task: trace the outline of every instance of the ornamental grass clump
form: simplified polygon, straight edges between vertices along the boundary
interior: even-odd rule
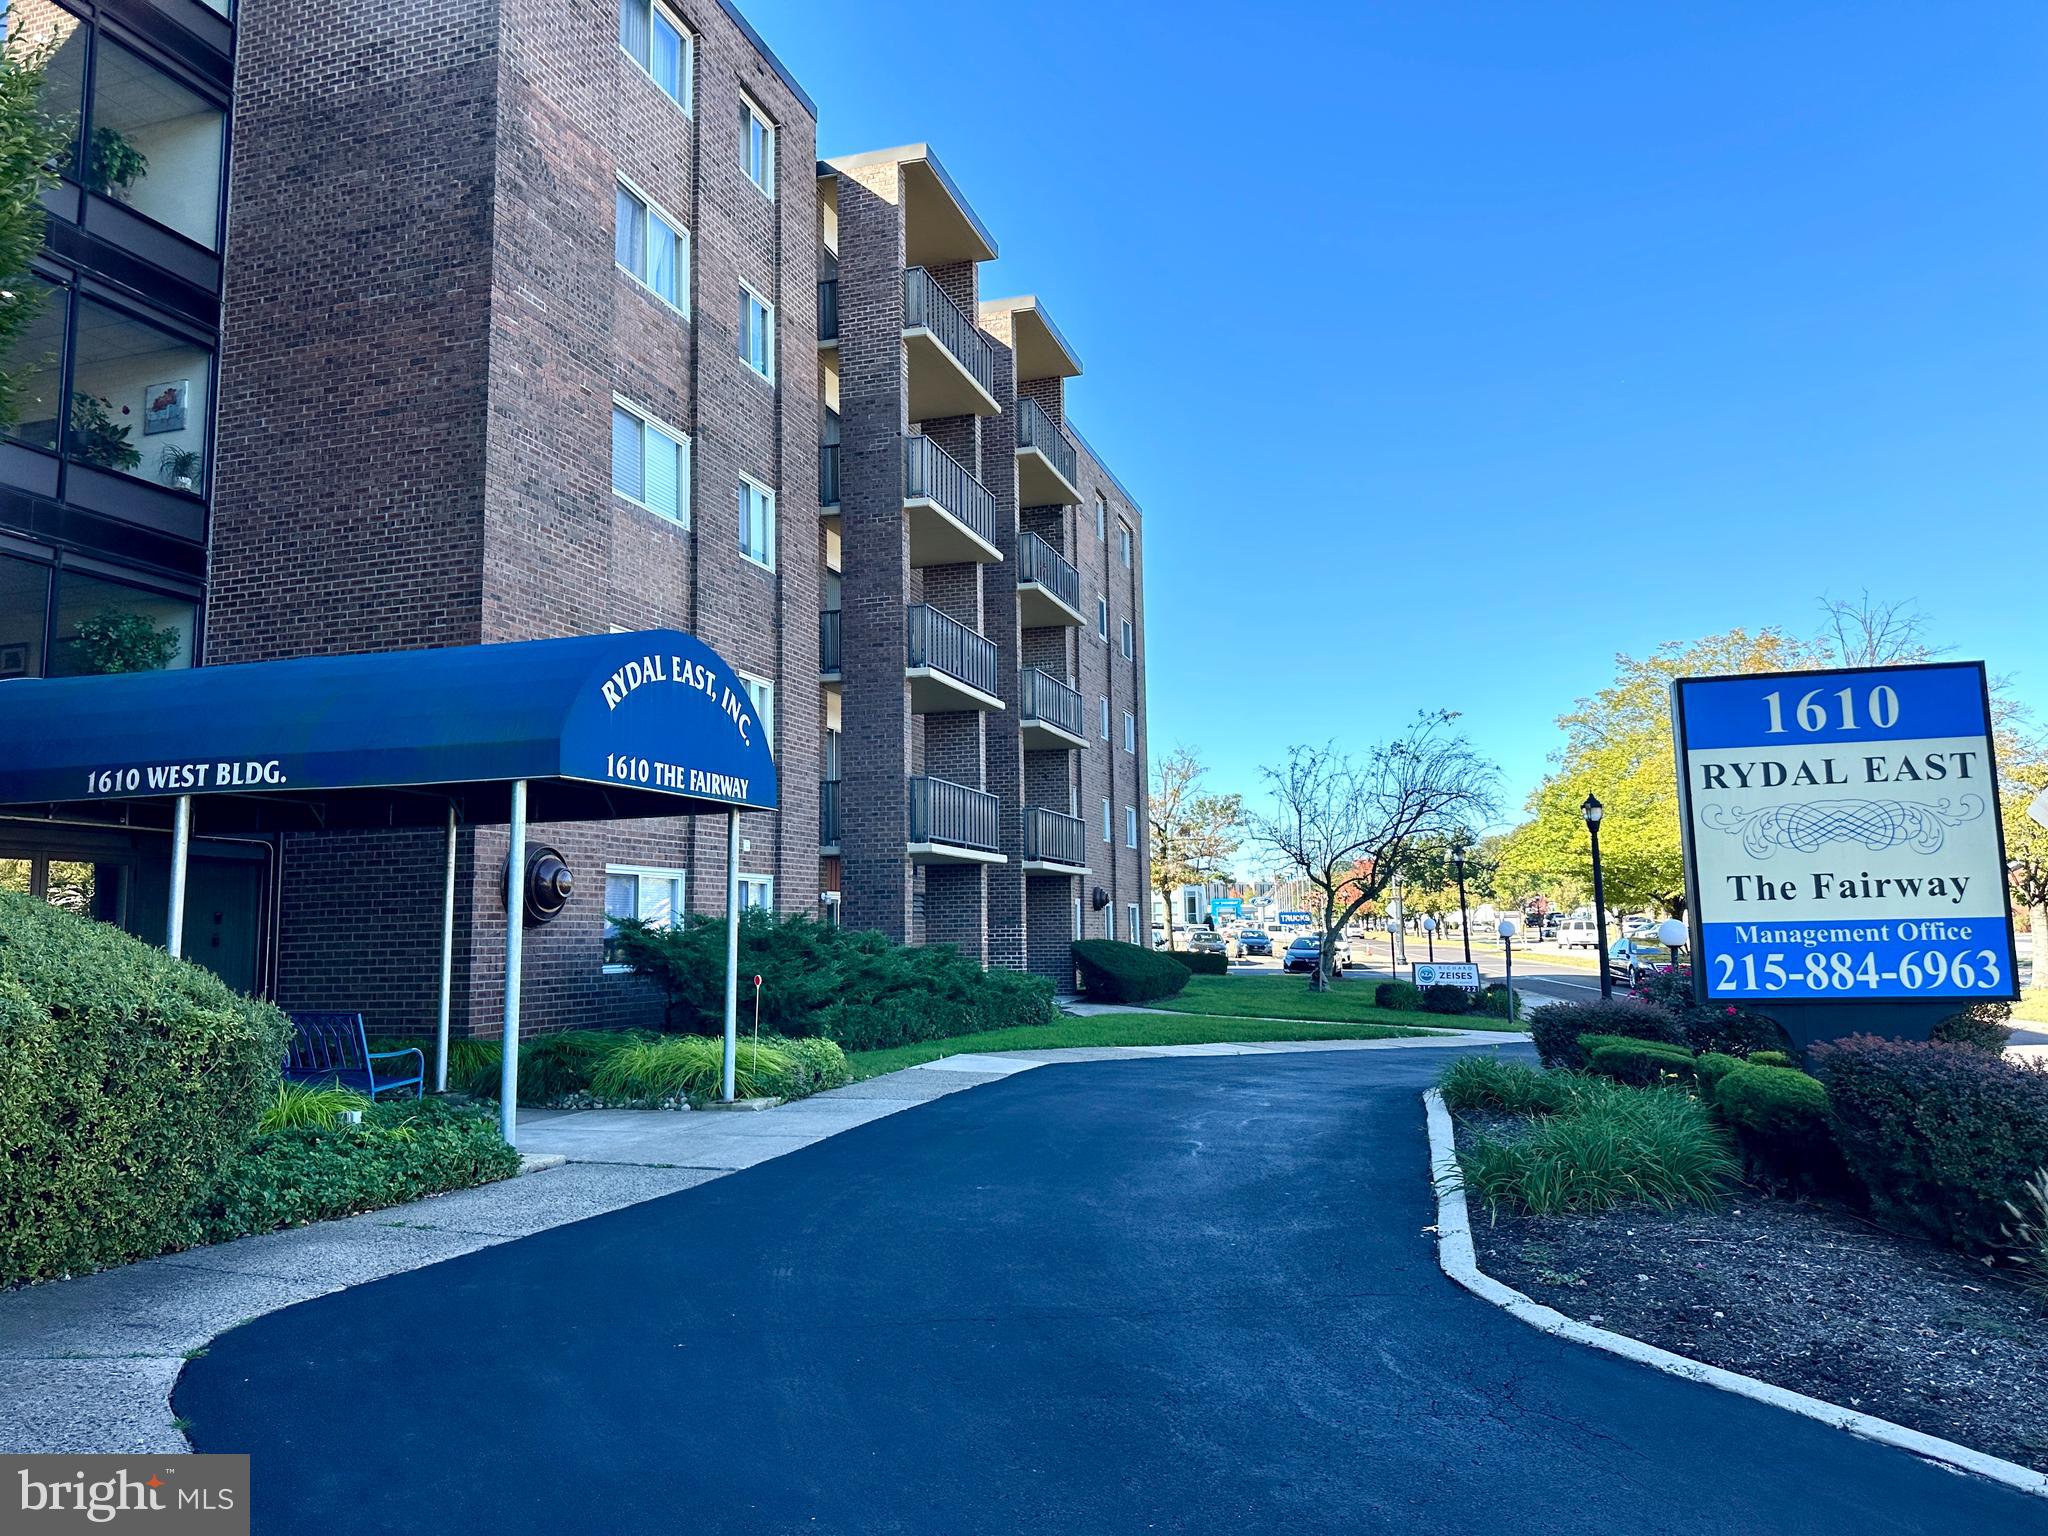
[[[1463,1055],[1452,1062],[1439,1078],[1439,1089],[1447,1106],[1454,1111],[1533,1115],[1558,1113],[1570,1104],[1578,1080],[1569,1074],[1543,1072],[1517,1061],[1509,1061],[1491,1053]]]
[[[604,1099],[637,1104],[704,1103],[722,1092],[723,1041],[701,1036],[672,1036],[649,1040],[631,1040],[603,1058],[592,1075],[590,1089]],[[735,1054],[735,1093],[740,1098],[771,1095],[792,1070],[792,1057],[774,1046],[741,1039]]]
[[[335,1124],[344,1113],[367,1111],[372,1101],[368,1097],[354,1090],[331,1085],[297,1082],[280,1082],[272,1101],[265,1108],[256,1126],[259,1132],[307,1126],[325,1127]]]

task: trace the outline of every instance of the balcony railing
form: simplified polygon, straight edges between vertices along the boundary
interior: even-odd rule
[[[835,342],[839,335],[839,323],[837,293],[837,279],[821,279],[817,284],[817,304],[818,338],[821,343]]]
[[[996,643],[927,603],[908,607],[908,668],[938,671],[986,694],[998,695],[998,664]]]
[[[934,777],[911,777],[909,782],[909,841],[915,844],[936,843],[994,852],[998,849],[999,801],[994,794]]]
[[[1070,485],[1078,481],[1078,455],[1075,447],[1038,402],[1028,397],[1019,397],[1016,421],[1017,433],[1016,444],[1019,449],[1035,449],[1046,456]]]
[[[840,840],[840,781],[835,779],[821,781],[820,822],[820,845],[827,848],[838,847]]]
[[[988,544],[995,544],[996,506],[994,493],[982,485],[969,471],[925,434],[912,434],[905,437],[905,500],[931,500]]]
[[[1024,857],[1027,861],[1056,863],[1081,868],[1086,866],[1086,823],[1080,818],[1039,807],[1026,807],[1024,811]]]
[[[1023,721],[1044,723],[1076,737],[1084,735],[1083,695],[1063,681],[1037,668],[1022,670],[1019,713]]]
[[[820,671],[826,674],[837,674],[841,669],[841,613],[836,610],[820,612]]]
[[[946,350],[965,368],[985,393],[994,396],[994,351],[992,342],[978,330],[972,319],[953,301],[926,269],[916,266],[905,273],[905,329],[928,328]]]
[[[1019,546],[1019,584],[1036,583],[1046,588],[1070,609],[1080,611],[1080,579],[1077,567],[1067,560],[1044,538],[1026,529],[1021,536]]]
[[[821,445],[819,451],[820,506],[829,507],[836,506],[840,501],[840,445],[835,443]]]

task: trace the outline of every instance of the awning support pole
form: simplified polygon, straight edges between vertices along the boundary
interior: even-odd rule
[[[169,889],[166,950],[174,958],[182,955],[190,841],[192,804],[190,796],[178,796],[175,801]]]
[[[500,1095],[500,1129],[505,1142],[515,1145],[523,935],[523,903],[526,845],[527,780],[516,780],[511,783],[510,834],[506,880],[506,949]]]
[[[726,965],[724,1007],[723,1100],[731,1103],[736,1097],[737,1001],[740,901],[740,816],[737,809],[728,812],[727,910]]]
[[[448,810],[441,957],[436,1042],[435,1092],[446,1093],[452,993],[452,959],[454,936],[458,824],[456,807],[451,800]]]

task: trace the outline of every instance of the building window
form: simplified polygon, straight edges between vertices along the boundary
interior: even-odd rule
[[[739,354],[749,367],[772,383],[775,376],[774,307],[742,283],[739,298],[740,313],[738,336]]]
[[[81,177],[85,187],[209,250],[218,249],[225,113],[166,73],[101,34],[94,49],[90,129]]]
[[[669,305],[687,315],[689,279],[689,235],[678,222],[622,182],[615,188],[615,263]]]
[[[743,673],[738,674],[762,728],[765,740],[772,754],[775,746],[775,689],[771,682]]]
[[[23,283],[23,291],[36,306],[27,325],[3,360],[11,394],[8,411],[0,412],[0,425],[14,440],[55,453],[59,450],[63,354],[66,337],[70,295],[67,289],[31,276]]]
[[[739,878],[740,905],[743,912],[751,909],[770,913],[773,909],[772,877],[761,875],[750,875],[742,874]]]
[[[688,437],[655,421],[624,402],[615,400],[612,415],[612,488],[615,493],[688,528],[690,495],[690,447]]]
[[[65,454],[72,462],[193,494],[205,494],[213,358],[210,350],[81,296],[71,334],[71,388],[63,435]],[[56,432],[54,417],[26,418],[16,430],[45,441]],[[41,399],[22,408],[54,411],[54,379],[35,387]],[[62,304],[62,293],[55,293],[49,302]],[[37,322],[48,332],[49,318]]]
[[[655,927],[675,927],[683,921],[685,872],[680,870],[616,866],[607,868],[605,880],[605,920],[603,932],[603,969],[615,972],[627,969],[618,950],[618,920],[631,918]]]
[[[1113,811],[1111,799],[1105,798],[1102,801],[1102,832],[1104,844],[1113,843]]]
[[[1120,627],[1120,648],[1122,656],[1126,658],[1134,658],[1134,626],[1130,620],[1123,620]]]
[[[1104,907],[1105,937],[1112,940],[1116,939],[1116,930],[1115,909],[1113,905]]]
[[[1073,901],[1073,938],[1078,939],[1084,938],[1084,912],[1082,898],[1076,897]]]
[[[1109,741],[1111,737],[1111,711],[1109,698],[1105,695],[1100,697],[1100,736],[1103,741]]]
[[[54,612],[54,641],[48,659],[47,674],[52,677],[190,668],[192,664],[197,609],[192,599],[159,593],[67,569],[58,571]]]
[[[773,491],[743,476],[738,483],[739,544],[741,551],[748,559],[773,570],[775,560],[776,497]]]
[[[1106,643],[1109,638],[1109,613],[1106,597],[1099,597],[1097,608],[1097,628],[1099,637]]]
[[[619,45],[686,114],[693,110],[694,37],[664,5],[645,0],[619,0]]]
[[[1127,569],[1133,567],[1134,555],[1134,543],[1132,531],[1128,525],[1119,522],[1119,543],[1121,563]]]
[[[741,161],[747,178],[767,197],[773,199],[775,192],[775,128],[760,107],[743,93],[740,104]]]
[[[1134,849],[1138,847],[1138,828],[1136,808],[1132,806],[1125,806],[1125,842],[1127,847]]]
[[[1136,743],[1135,718],[1131,712],[1125,712],[1123,716],[1123,747],[1125,752],[1134,754]]]
[[[1102,495],[1098,493],[1094,500],[1095,517],[1098,539],[1107,542],[1107,511],[1106,502]]]
[[[1126,906],[1126,918],[1127,932],[1130,943],[1140,943],[1139,935],[1140,929],[1138,904],[1129,902]]]

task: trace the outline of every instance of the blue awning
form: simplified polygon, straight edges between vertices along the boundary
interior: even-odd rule
[[[471,824],[506,820],[512,780],[528,780],[531,818],[540,822],[676,815],[776,806],[777,775],[766,733],[742,682],[715,652],[690,635],[659,630],[479,646],[301,659],[148,673],[0,683],[0,805],[16,812],[156,824],[182,794],[203,802],[208,832],[289,828],[440,825],[452,798]]]

